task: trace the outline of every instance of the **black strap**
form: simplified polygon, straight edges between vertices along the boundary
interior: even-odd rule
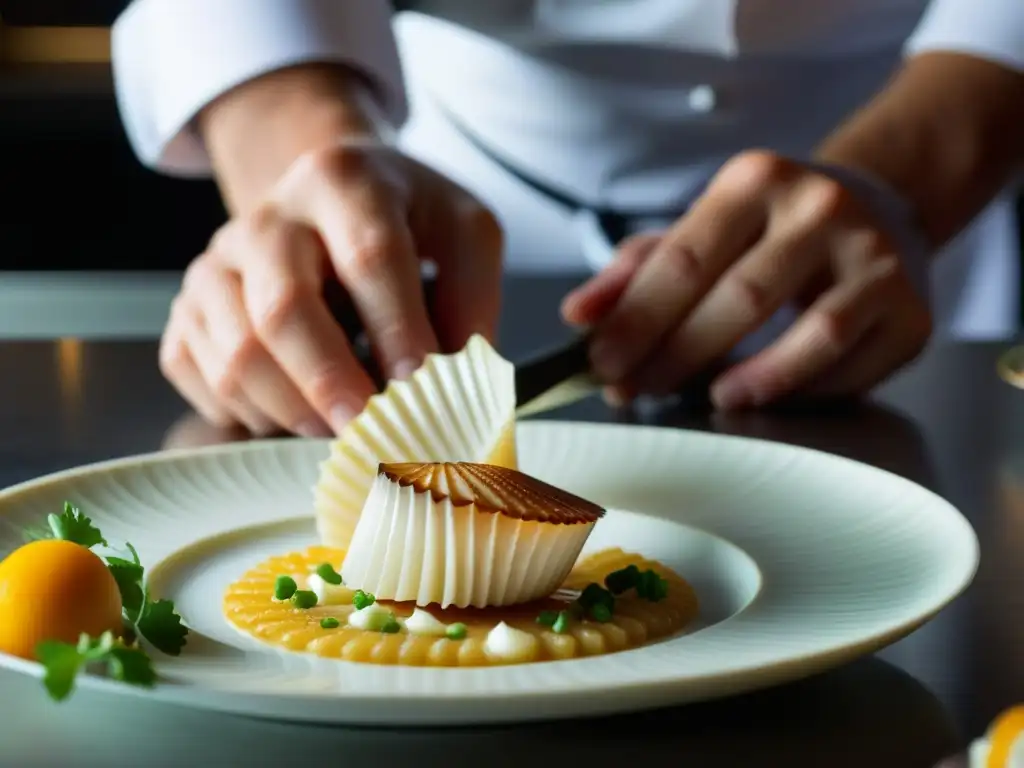
[[[556,188],[550,184],[524,172],[513,164],[503,158],[483,141],[456,116],[435,99],[434,104],[445,117],[454,130],[478,151],[511,176],[558,205],[572,212],[589,211],[596,216],[603,231],[612,243],[618,243],[629,234],[629,223],[634,220],[648,218],[662,218],[675,219],[680,213],[680,208],[664,209],[651,209],[631,211],[590,205],[582,202],[567,192]]]

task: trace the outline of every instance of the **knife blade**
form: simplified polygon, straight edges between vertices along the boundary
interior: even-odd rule
[[[600,384],[591,372],[588,351],[590,336],[582,335],[537,355],[515,366],[515,377],[517,416],[526,416],[554,409],[585,398],[599,389]]]

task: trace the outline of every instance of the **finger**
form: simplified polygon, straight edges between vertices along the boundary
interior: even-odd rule
[[[253,329],[267,351],[322,419],[337,433],[360,411],[377,389],[355,356],[348,339],[331,314],[323,298],[322,285],[328,264],[323,245],[314,231],[304,226],[284,219],[272,211],[263,210],[246,227],[238,230],[234,239],[224,244],[223,256],[242,276],[243,301]]]
[[[714,404],[721,409],[756,407],[795,393],[828,371],[859,345],[868,333],[890,309],[891,303],[898,295],[900,268],[895,259],[880,259],[856,278],[842,282],[816,300],[782,337],[761,352],[724,373],[712,386],[711,394]]]
[[[363,165],[355,164],[344,172],[319,176],[320,183],[309,191],[307,210],[317,224],[335,269],[349,291],[366,327],[368,336],[378,356],[382,370],[391,377],[404,378],[418,368],[427,354],[438,350],[438,343],[430,323],[424,299],[419,257],[400,201],[390,187],[377,181]]]
[[[242,424],[254,435],[265,435],[270,433],[274,426],[273,422],[249,401],[236,378],[210,337],[205,323],[194,323],[185,328],[185,338],[198,369],[206,385],[213,394],[220,406],[228,411],[238,423]]]
[[[184,327],[196,321],[185,316],[196,312],[179,296],[173,303],[167,328],[161,340],[159,351],[159,366],[163,374],[197,413],[210,424],[223,428],[228,428],[238,423],[230,411],[219,404],[213,393],[206,384],[197,366],[184,337]]]
[[[625,239],[618,248],[615,259],[587,282],[570,292],[562,302],[561,313],[566,322],[573,325],[589,327],[598,323],[609,313],[622,296],[630,281],[663,237],[663,232],[638,234]]]
[[[761,192],[763,185],[760,180],[750,178],[750,172],[740,167],[740,172],[726,168],[688,213],[667,232],[630,282],[615,306],[597,328],[591,354],[595,372],[608,383],[620,383],[658,347],[666,335],[690,313],[721,276],[759,237],[767,223],[767,205]]]
[[[918,356],[924,348],[931,331],[931,318],[923,308],[913,313],[891,313],[869,333],[857,347],[839,363],[804,390],[808,396],[825,398],[866,393]],[[892,337],[893,332],[897,334],[896,341]]]
[[[237,273],[213,266],[201,270],[191,270],[188,277],[190,294],[206,319],[209,335],[224,365],[225,375],[238,382],[242,392],[255,409],[265,415],[278,426],[291,432],[309,437],[325,437],[333,433],[264,348],[248,318],[242,292],[242,282]]]
[[[727,354],[745,337],[762,326],[783,306],[805,293],[808,285],[829,265],[831,228],[822,224],[833,221],[845,203],[845,192],[830,180],[813,178],[792,191],[787,201],[775,207],[771,221],[761,240],[719,280],[696,309],[659,349],[657,357],[648,360],[632,378],[637,389],[654,394],[667,394],[682,381]]]
[[[442,348],[447,351],[460,350],[472,335],[479,334],[493,342],[496,337],[500,313],[503,270],[503,233],[500,224],[493,214],[462,189],[453,184],[449,194],[425,201],[411,213],[412,232],[423,250],[421,255],[436,264],[434,327]]]

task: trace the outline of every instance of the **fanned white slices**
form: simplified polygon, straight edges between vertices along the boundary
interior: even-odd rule
[[[512,469],[479,463],[414,463],[382,464],[355,531],[341,574],[348,588],[361,589],[380,599],[430,605],[482,608],[517,604],[549,596],[561,585],[572,568],[603,509],[599,506]]]
[[[348,550],[361,512],[381,463],[418,461],[481,462],[512,468],[517,468],[515,444],[515,392],[514,365],[500,356],[482,336],[473,336],[461,352],[450,355],[431,355],[408,380],[390,383],[385,391],[371,398],[363,412],[351,422],[333,444],[329,458],[321,464],[320,476],[314,492],[315,515],[322,544]]]

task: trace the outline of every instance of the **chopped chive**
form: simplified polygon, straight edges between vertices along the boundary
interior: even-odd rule
[[[590,617],[599,622],[604,623],[609,622],[612,617],[612,611],[606,604],[595,604],[590,609]]]
[[[331,564],[326,562],[319,565],[316,569],[316,574],[328,584],[335,585],[341,585],[343,582],[341,575],[337,572]]]
[[[451,640],[460,640],[466,638],[468,631],[467,627],[464,623],[458,622],[460,623],[454,623],[448,626],[446,630],[446,637]]]
[[[301,609],[308,609],[316,606],[318,600],[317,596],[314,592],[307,590],[297,590],[292,595],[290,599],[294,606]]]
[[[292,577],[285,575],[280,575],[275,579],[274,590],[274,597],[278,600],[287,600],[297,591],[297,585],[295,581]]]
[[[614,609],[614,605],[615,599],[611,592],[595,583],[590,583],[582,592],[577,600],[586,613],[595,605],[605,605],[610,611]]]
[[[556,634],[562,634],[567,631],[570,619],[569,613],[566,611],[560,611],[558,614],[556,619],[551,628]]]
[[[340,622],[337,618],[331,617],[325,617],[320,620],[320,627],[324,629],[332,629],[340,627]]]
[[[373,604],[376,600],[374,596],[361,590],[357,590],[353,596],[353,605],[357,610],[361,610]]]
[[[616,595],[624,593],[636,585],[641,573],[637,565],[631,564],[624,568],[613,572],[607,575],[604,582],[606,587],[611,593]]]
[[[547,610],[541,612],[536,619],[536,622],[541,625],[549,627],[553,626],[559,614],[555,611]]]
[[[390,614],[385,620],[380,628],[380,632],[391,634],[398,633],[401,629],[401,625],[393,614]]]

